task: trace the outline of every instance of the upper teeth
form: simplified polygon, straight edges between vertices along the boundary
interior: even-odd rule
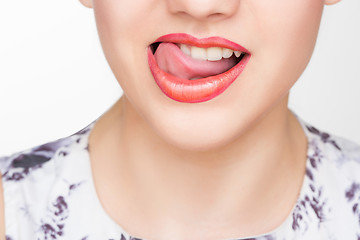
[[[195,59],[201,60],[216,61],[220,60],[223,58],[230,58],[233,54],[234,53],[236,57],[240,57],[241,56],[242,52],[238,51],[230,50],[232,49],[218,47],[202,48],[187,45],[183,44],[180,44],[180,47],[181,51]]]

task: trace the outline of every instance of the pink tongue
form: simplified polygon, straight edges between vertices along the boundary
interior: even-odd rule
[[[160,69],[164,71],[177,77],[185,79],[200,78],[204,78],[206,77],[220,74],[228,70],[236,64],[236,57],[232,56],[231,58],[224,59],[217,61],[206,61],[198,60],[194,59],[187,55],[182,52],[179,47],[172,43],[161,43],[158,47],[154,55],[158,65]]]

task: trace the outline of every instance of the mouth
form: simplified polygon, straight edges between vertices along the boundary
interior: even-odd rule
[[[149,66],[155,81],[163,93],[170,98],[178,102],[193,103],[204,102],[214,98],[224,92],[238,77],[242,72],[247,64],[251,56],[248,50],[235,43],[220,37],[214,37],[198,39],[187,34],[170,34],[161,37],[148,47],[148,58]]]

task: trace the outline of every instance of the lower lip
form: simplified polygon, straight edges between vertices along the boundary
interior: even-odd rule
[[[245,55],[240,62],[229,70],[221,74],[195,80],[182,79],[165,72],[160,69],[157,63],[150,47],[148,47],[148,60],[149,66],[155,81],[164,94],[175,101],[187,103],[198,103],[207,101],[214,98],[224,92],[237,78],[242,73],[250,58],[250,54],[245,54]]]

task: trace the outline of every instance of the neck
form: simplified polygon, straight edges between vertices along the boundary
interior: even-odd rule
[[[287,98],[239,138],[227,145],[220,148],[199,152],[194,152],[178,149],[159,138],[125,100],[121,99],[96,125],[90,139],[90,145],[98,146],[101,150],[101,142],[110,143],[100,152],[92,152],[94,174],[95,182],[98,175],[99,181],[105,181],[100,171],[96,175],[96,155],[103,156],[102,165],[109,166],[105,171],[104,166],[98,168],[117,181],[117,187],[128,196],[136,196],[134,204],[142,215],[151,216],[153,222],[160,225],[166,223],[171,225],[171,221],[195,222],[206,219],[209,226],[220,218],[225,220],[224,225],[236,222],[241,224],[247,230],[243,233],[254,233],[251,225],[251,218],[257,219],[264,211],[269,213],[269,218],[274,217],[279,209],[275,207],[269,208],[269,203],[279,202],[279,196],[289,193],[287,198],[283,200],[288,207],[284,214],[280,216],[277,222],[282,222],[295,202],[302,181],[306,148],[306,140],[300,127],[295,118],[287,108]],[[264,226],[264,231],[269,230],[275,226]],[[156,223],[153,220],[155,215],[160,220]],[[285,208],[282,204],[276,205]],[[255,231],[259,231],[258,225]]]

